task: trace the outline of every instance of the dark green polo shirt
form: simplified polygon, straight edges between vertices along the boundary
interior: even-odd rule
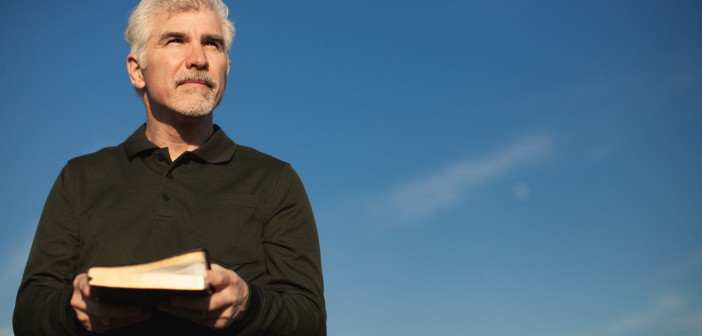
[[[289,164],[244,146],[236,145],[218,126],[205,144],[191,152],[186,152],[172,162],[166,148],[159,148],[147,140],[143,125],[122,144],[70,160],[60,174],[49,195],[37,229],[15,308],[14,324],[16,335],[78,334],[82,330],[69,303],[74,275],[86,272],[89,267],[128,264],[149,261],[197,248],[206,248],[213,262],[233,270],[249,283],[252,294],[246,315],[225,334],[254,333],[310,335],[325,334],[325,312],[320,255],[316,228],[311,208],[301,181]],[[116,331],[115,335],[149,334],[157,331],[173,335],[210,333],[197,325],[157,313],[151,321]]]

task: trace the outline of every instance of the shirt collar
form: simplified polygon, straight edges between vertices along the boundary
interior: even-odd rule
[[[214,125],[214,132],[207,141],[193,152],[193,154],[208,163],[216,164],[217,163],[224,163],[230,161],[232,158],[236,149],[236,145],[219,126]]]
[[[236,145],[219,126],[214,125],[214,132],[206,142],[191,153],[207,163],[224,163],[229,161],[233,156],[236,149]],[[159,148],[147,139],[145,134],[146,124],[142,124],[122,145],[129,160],[133,159],[136,155],[148,155]]]
[[[151,143],[147,138],[145,134],[146,124],[142,124],[137,130],[132,133],[122,145],[129,160],[132,160],[136,156],[140,154],[147,155],[159,148],[155,144]]]

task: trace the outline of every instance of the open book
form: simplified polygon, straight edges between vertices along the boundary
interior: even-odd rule
[[[195,250],[164,259],[151,262],[133,265],[109,267],[93,267],[88,270],[89,283],[91,287],[91,296],[96,297],[102,301],[147,303],[163,299],[175,294],[201,295],[211,292],[207,279],[207,272],[209,265],[206,250]]]

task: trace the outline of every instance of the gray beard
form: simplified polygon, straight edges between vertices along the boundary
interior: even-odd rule
[[[195,100],[197,101],[176,99],[173,104],[173,109],[178,113],[184,116],[196,118],[209,115],[215,107],[215,95],[213,91],[217,86],[217,84],[207,72],[190,71],[188,72],[180,73],[174,80],[174,85],[177,90],[179,85],[189,80],[198,80],[205,81],[210,89],[199,88],[195,89],[187,89],[182,93],[186,96],[197,94],[201,96],[202,100]]]
[[[178,113],[184,116],[189,117],[196,118],[203,117],[208,115],[212,112],[215,107],[215,100],[214,93],[202,91],[198,92],[202,97],[204,99],[197,101],[193,101],[177,100],[173,102],[173,109]]]

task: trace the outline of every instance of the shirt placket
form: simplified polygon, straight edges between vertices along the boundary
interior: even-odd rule
[[[189,163],[193,155],[189,152],[184,153],[174,161],[169,163],[164,153],[162,152],[157,152],[156,158],[164,167],[163,173],[161,174],[160,181],[161,192],[156,213],[158,217],[165,218],[171,218],[173,215],[172,210],[172,205],[178,195],[177,192],[177,169],[184,165]]]

